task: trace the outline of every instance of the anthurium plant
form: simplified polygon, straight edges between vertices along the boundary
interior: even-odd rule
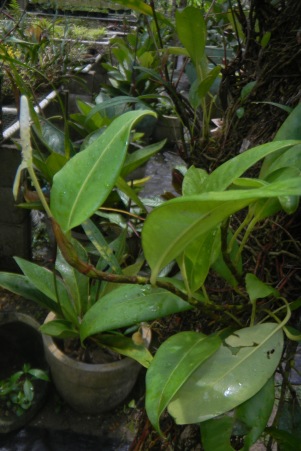
[[[150,277],[130,273],[119,267],[110,250],[92,229],[94,240],[103,250],[99,264],[93,265],[71,237],[71,229],[81,224],[91,228],[90,218],[104,201],[116,183],[125,159],[130,130],[143,115],[152,113],[144,111],[131,111],[117,118],[100,137],[71,159],[54,175],[49,205],[40,197],[52,222],[59,249],[55,275],[20,259],[17,260],[24,274],[15,277],[1,273],[0,285],[36,300],[40,300],[58,315],[57,321],[43,327],[43,331],[58,336],[79,336],[83,344],[90,338],[134,357],[147,367],[146,382],[146,410],[153,427],[160,433],[160,417],[166,409],[178,424],[200,423],[203,444],[206,451],[216,449],[215,437],[221,437],[231,450],[230,438],[239,425],[247,451],[265,429],[274,403],[274,374],[281,360],[285,337],[300,341],[300,334],[289,326],[290,314],[300,306],[299,300],[284,299],[279,290],[259,279],[256,274],[245,270],[244,253],[247,241],[258,222],[280,211],[291,214],[296,211],[301,192],[300,173],[301,164],[300,153],[301,146],[299,125],[301,109],[298,105],[288,117],[272,142],[252,148],[222,164],[210,174],[200,168],[190,167],[183,180],[182,196],[164,202],[149,214],[142,229],[142,244],[145,257],[150,269]],[[180,332],[168,338],[153,355],[120,333],[120,329],[175,313],[194,309],[203,314],[205,319],[219,322],[211,335],[193,331]],[[39,191],[30,156],[29,115],[23,103],[21,121],[23,157],[22,169],[27,169],[35,188]],[[211,298],[206,287],[211,270],[230,286],[229,299]],[[178,266],[180,273],[177,277],[162,277],[161,272],[172,262]],[[246,177],[245,173],[263,161],[258,177]],[[107,291],[89,285],[95,280],[111,285]],[[235,214],[240,214],[240,221],[231,221]],[[114,289],[113,283],[122,283],[121,287]],[[80,296],[83,292],[90,294],[84,298]],[[261,413],[254,417],[254,409]],[[110,269],[104,271],[104,262]]]
[[[40,187],[33,164],[30,137],[30,115],[26,97],[22,97],[20,122],[21,126],[21,139],[23,160],[16,176],[14,191],[18,192],[19,176],[23,170],[27,170],[45,211],[52,222],[55,235],[59,245],[54,272],[32,262],[15,258],[23,274],[0,273],[0,285],[40,304],[56,314],[56,319],[42,326],[42,332],[61,338],[78,338],[85,344],[92,335],[99,345],[110,346],[124,355],[130,355],[145,366],[151,357],[145,345],[135,343],[129,338],[116,333],[131,326],[138,328],[141,322],[154,320],[159,317],[190,308],[189,304],[164,287],[151,287],[148,280],[135,275],[131,270],[124,274],[118,260],[100,232],[88,218],[102,205],[116,184],[119,184],[122,171],[136,166],[136,159],[125,160],[132,127],[144,116],[152,113],[140,111],[129,112],[115,120],[101,136],[72,158],[54,175],[49,206]],[[100,258],[95,268],[90,264],[85,249],[71,237],[71,229],[82,224],[100,253]],[[119,283],[128,283],[116,289],[109,289],[105,295],[103,288],[92,281],[101,274],[105,283],[113,282],[116,276]],[[106,265],[110,269],[106,271],[102,270]],[[108,332],[114,331],[109,337]]]

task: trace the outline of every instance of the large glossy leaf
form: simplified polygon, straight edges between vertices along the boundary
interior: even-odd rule
[[[197,65],[201,62],[204,57],[207,32],[206,28],[206,24],[202,14],[201,10],[193,7],[187,7],[182,11],[176,10],[176,28],[179,39],[187,50],[193,62]]]
[[[272,377],[267,382],[261,389],[261,390],[248,400],[237,407],[235,411],[235,418],[240,421],[247,427],[248,431],[244,440],[244,451],[248,451],[250,448],[256,441],[264,430],[271,415],[275,400],[274,378]]]
[[[187,310],[191,308],[189,304],[170,292],[160,288],[154,288],[148,285],[143,286],[135,285],[122,286],[106,295],[93,305],[84,317],[81,326],[81,339],[83,340],[91,335],[110,330],[126,327],[137,324],[144,321],[150,321],[178,312]]]
[[[140,118],[148,114],[153,114],[151,111],[131,111],[117,118],[92,144],[72,158],[69,161],[54,177],[51,195],[51,209],[55,218],[64,232],[80,224],[90,217],[105,200],[114,186],[115,182],[119,175],[125,158],[131,129]]]
[[[247,190],[237,190],[222,192],[214,192],[174,199],[165,203],[154,210],[148,217],[143,227],[142,236],[143,247],[146,258],[152,270],[152,282],[154,283],[160,270],[183,252],[188,245],[200,236],[213,229],[227,217],[258,199],[263,198],[270,198],[277,197],[281,195],[301,195],[301,187],[300,178],[294,178],[289,180],[276,182],[259,189]]]
[[[45,308],[56,313],[60,313],[60,309],[58,304],[45,294],[36,288],[29,280],[26,276],[18,274],[4,272],[0,272],[0,286],[26,299],[31,300],[35,302]]]
[[[281,152],[296,144],[300,144],[300,141],[292,140],[287,141],[281,141],[273,142],[254,147],[231,159],[221,165],[214,171],[210,175],[204,183],[202,187],[202,192],[219,191],[227,189],[233,181],[242,175],[245,171],[251,167],[261,159],[277,151]]]
[[[203,334],[195,332],[181,332],[167,339],[159,348],[147,372],[146,379],[146,410],[149,419],[157,431],[160,431],[159,421],[161,415],[173,397],[179,389],[196,369],[206,361],[219,348],[221,341],[218,336],[214,336],[208,337]]]
[[[278,324],[270,323],[265,323],[253,327],[242,329],[225,339],[223,344],[214,355],[210,358],[194,372],[177,393],[169,405],[168,410],[178,424],[198,423],[215,417],[231,410],[252,397],[265,385],[269,378],[273,375],[281,357],[283,348],[283,333]]]
[[[78,320],[76,313],[70,300],[66,289],[62,281],[59,277],[54,278],[54,273],[45,268],[31,262],[18,257],[14,258],[24,274],[33,285],[40,291],[55,302],[60,308],[66,319],[77,324]]]

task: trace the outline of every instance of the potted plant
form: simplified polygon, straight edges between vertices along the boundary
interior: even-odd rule
[[[150,112],[138,111],[129,112],[118,118],[94,141],[70,160],[55,174],[50,192],[50,206],[49,206],[37,180],[32,161],[32,153],[30,141],[30,116],[26,97],[22,97],[20,123],[23,161],[16,176],[14,191],[17,192],[20,172],[26,168],[42,204],[51,222],[59,248],[53,272],[48,269],[23,259],[15,258],[23,274],[0,273],[0,285],[42,305],[56,315],[48,317],[41,330],[45,334],[60,340],[77,341],[80,345],[79,355],[89,355],[88,349],[90,344],[101,348],[109,348],[125,356],[132,358],[147,367],[151,356],[140,332],[141,324],[172,313],[190,308],[188,304],[177,296],[176,289],[171,292],[165,289],[170,284],[163,281],[160,287],[151,287],[148,277],[137,276],[137,264],[130,268],[121,268],[117,259],[99,231],[89,219],[92,215],[107,198],[121,174],[124,164],[131,129],[138,120]],[[98,394],[107,390],[99,388],[112,379],[114,373],[134,374],[134,380],[126,382],[127,391],[121,394],[119,389],[122,383],[114,381],[115,396],[106,393],[105,401],[98,400],[88,381],[91,376],[78,376],[80,369],[83,365],[79,362],[73,363],[69,380],[64,372],[56,376],[55,370],[51,370],[58,389],[71,405],[80,411],[94,413],[112,408],[124,399],[135,382],[139,368],[133,360],[125,359],[113,363],[89,364],[90,373],[96,373],[100,370],[105,373],[104,380],[97,383]],[[71,237],[71,230],[80,224],[84,225],[86,231],[100,253],[100,259],[94,267],[89,261],[85,249]],[[51,367],[56,355],[64,366],[71,360],[63,356],[64,350],[49,338],[44,338],[47,359]],[[76,401],[71,400],[70,389],[77,382],[82,383],[75,391]],[[134,326],[135,340],[128,336],[128,328]],[[100,278],[104,281],[102,285],[93,283],[93,279]],[[110,282],[126,284],[116,288]],[[80,392],[84,395],[80,403],[78,396]],[[108,270],[104,271],[103,266],[108,266]],[[102,358],[106,359],[106,354],[102,354]]]
[[[32,419],[44,403],[47,392],[49,378],[47,372],[47,364],[45,358],[41,333],[38,331],[39,323],[30,316],[24,313],[8,311],[0,313],[0,354],[1,358],[0,373],[0,433],[7,433],[22,427]]]

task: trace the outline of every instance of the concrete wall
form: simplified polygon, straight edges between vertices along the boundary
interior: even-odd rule
[[[1,161],[0,170],[0,270],[17,271],[18,267],[13,259],[14,255],[26,258],[30,258],[31,254],[31,224],[29,211],[17,207],[13,197],[12,190],[15,174],[21,160],[20,151],[13,145],[2,143],[0,146],[0,157]]]

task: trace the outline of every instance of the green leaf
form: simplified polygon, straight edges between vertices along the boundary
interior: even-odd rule
[[[197,168],[193,166],[190,166],[185,175],[183,181],[182,188],[183,196],[187,196],[196,194],[200,194],[202,192],[201,187],[207,178],[208,177],[208,173],[203,169]]]
[[[235,411],[235,418],[243,423],[247,426],[248,430],[247,434],[244,440],[244,451],[248,451],[260,436],[266,427],[272,412],[275,400],[274,378],[272,376],[266,383],[254,396],[237,407]]]
[[[148,285],[143,286],[135,285],[127,285],[120,287],[104,296],[91,307],[84,317],[81,326],[80,332],[82,341],[91,335],[137,324],[143,321],[151,321],[174,313],[191,309],[190,305],[175,295],[166,290],[159,288],[154,288]]]
[[[191,58],[195,65],[200,64],[205,54],[205,48],[207,32],[206,28],[206,24],[202,13],[200,9],[192,7],[187,7],[182,11],[177,10],[175,15],[176,19],[176,30],[179,38],[183,45],[187,50]]]
[[[159,348],[156,353],[154,358],[149,367],[146,376],[146,410],[149,419],[157,431],[160,432],[159,420],[161,415],[173,397],[194,371],[214,353],[216,352],[222,342],[218,336],[214,336],[208,337],[202,334],[195,332],[181,332],[166,340]]]
[[[100,229],[91,221],[93,220],[88,220],[81,224],[87,236],[104,261],[109,265],[114,273],[121,274],[122,272],[121,268],[117,259],[113,251],[110,247],[102,234]]]
[[[232,286],[237,288],[238,282],[234,276],[225,262],[221,250],[221,243],[219,239],[219,243],[216,244],[216,251],[219,250],[217,257],[212,263],[212,269]],[[237,262],[235,261],[237,257],[237,253],[239,248],[237,241],[236,240],[233,244],[231,251],[228,256],[239,274],[243,273],[242,272],[242,259],[240,254]],[[228,229],[227,240],[228,245],[233,235],[233,233]],[[217,246],[219,244],[219,249]]]
[[[68,161],[66,157],[55,152],[52,152],[50,156],[47,159],[45,165],[47,170],[47,174],[50,178],[51,183],[54,176],[67,162]]]
[[[292,146],[301,143],[293,140],[287,141],[280,141],[264,144],[247,150],[241,154],[234,157],[221,165],[214,171],[210,175],[203,185],[202,192],[219,191],[227,189],[235,179],[239,178],[245,171],[251,167],[261,159],[278,151],[282,152]]]
[[[62,339],[73,338],[78,338],[79,334],[73,327],[71,322],[64,320],[59,319],[55,319],[55,320],[50,321],[40,326],[40,331],[44,334],[52,336],[58,338]]]
[[[281,104],[276,102],[262,101],[251,102],[257,104],[266,104],[274,106],[281,109],[286,112],[289,113],[291,113],[293,109],[293,108],[286,105]]]
[[[53,152],[62,155],[60,156],[65,156],[65,137],[64,132],[57,127],[49,121],[42,120],[42,128],[40,137],[45,145]]]
[[[51,209],[54,216],[64,232],[80,224],[90,217],[99,207],[105,200],[113,188],[122,168],[126,153],[130,135],[131,129],[139,119],[148,114],[155,115],[151,111],[139,111],[128,112],[114,120],[101,136],[85,149],[70,159],[66,165],[54,176],[51,197]]]
[[[300,438],[296,436],[296,435],[280,429],[278,429],[274,427],[270,427],[266,429],[266,432],[274,438],[280,446],[281,447],[280,449],[284,451],[301,451],[300,440]]]
[[[271,32],[269,31],[267,31],[263,36],[260,42],[260,43],[263,49],[264,48],[268,45],[268,44],[270,40],[271,36]]]
[[[116,181],[116,187],[122,192],[138,206],[144,211],[146,212],[146,208],[141,200],[138,196],[135,191],[122,177],[118,177]]]
[[[221,66],[215,66],[206,76],[204,79],[196,79],[192,85],[189,91],[189,100],[193,108],[197,109],[200,105],[205,96],[209,93],[211,87],[218,76],[221,70]]]
[[[125,96],[119,96],[112,98],[108,99],[96,104],[93,108],[91,108],[86,117],[86,124],[97,114],[98,117],[100,113],[106,114],[105,115],[113,118],[118,116],[126,111],[127,105],[132,104],[143,104],[139,97],[135,97],[129,96],[123,95]],[[116,110],[116,107],[120,107],[123,106],[122,110]]]
[[[77,323],[78,319],[72,304],[70,301],[68,293],[62,281],[59,277],[55,277],[51,271],[45,268],[31,262],[15,256],[15,259],[22,271],[31,283],[46,296],[55,301],[57,306],[55,311],[62,311],[68,320]],[[56,281],[56,285],[55,287],[54,277]]]
[[[236,114],[239,119],[240,119],[244,116],[245,112],[245,108],[243,107],[239,107],[238,109],[237,107]]]
[[[132,339],[121,335],[115,334],[117,335],[102,334],[100,338],[100,343],[111,348],[111,349],[120,354],[131,358],[135,360],[139,363],[146,368],[148,368],[153,358],[149,350],[144,346],[135,344]]]
[[[169,405],[168,410],[178,424],[185,424],[198,423],[215,417],[231,410],[255,395],[271,377],[277,367],[283,351],[283,335],[279,325],[271,323],[265,323],[253,327],[242,329],[225,339],[224,344],[202,365],[194,372],[177,393]]]
[[[33,401],[34,395],[34,388],[32,383],[29,379],[25,379],[24,383],[23,384],[23,388],[24,394],[27,400],[31,402]]]
[[[246,188],[260,188],[267,185],[268,183],[262,180],[257,179],[247,178],[242,177],[233,181],[231,187]]]
[[[89,289],[89,278],[85,275],[76,270],[76,269],[67,263],[62,254],[58,249],[57,258],[55,264],[55,268],[60,274],[68,291],[69,299],[73,306],[76,313],[79,318],[85,313],[85,309],[88,303]],[[76,250],[79,257],[82,261],[87,262],[88,258],[87,254],[85,250],[77,241],[73,239],[72,243]]]
[[[288,397],[281,405],[281,409],[278,409],[277,424],[279,429],[293,434],[297,438],[298,438],[301,445],[301,410],[300,399],[293,399]]]
[[[288,168],[288,167],[296,169],[298,168],[301,169],[301,144],[293,146],[282,153],[274,162],[270,164],[269,168],[266,170],[265,175],[265,180],[271,174],[280,169],[284,168]]]
[[[182,264],[178,263],[182,271],[183,277],[184,279],[184,274],[187,279],[188,285],[191,291],[194,292],[198,290],[204,283],[209,271],[211,264],[217,230],[215,229],[202,235],[195,240],[185,249],[183,257]]]
[[[156,154],[159,150],[160,151],[165,144],[167,140],[164,140],[157,143],[152,144],[141,149],[135,151],[127,156],[120,175],[124,178],[137,168],[139,167],[149,160],[149,158]]]
[[[28,374],[29,374],[35,378],[36,379],[47,381],[50,381],[50,379],[46,371],[39,369],[37,369],[33,368],[28,370]]]
[[[274,141],[280,141],[290,139],[296,139],[300,140],[301,138],[300,122],[301,114],[301,104],[299,103],[288,116],[279,129],[274,139]]]
[[[213,192],[173,199],[163,204],[152,211],[146,220],[142,232],[142,240],[145,256],[152,270],[152,283],[154,283],[161,269],[177,257],[186,249],[188,245],[202,235],[213,229],[225,219],[235,212],[245,207],[260,198],[271,198],[283,195],[301,195],[301,189],[300,177],[299,177],[272,183],[262,188],[249,190],[237,190],[222,192]]]
[[[246,276],[246,289],[252,304],[258,299],[261,299],[270,296],[278,297],[279,296],[279,292],[275,289],[273,287],[269,286],[257,278],[254,274],[248,273]]]
[[[140,14],[144,14],[146,15],[153,16],[153,12],[152,8],[143,1],[141,0],[119,0],[115,2],[122,5],[126,8],[131,9],[132,9]],[[172,25],[170,21],[163,15],[157,12],[156,11],[156,15],[159,20],[167,24],[168,25]]]
[[[247,83],[243,88],[242,88],[240,97],[243,102],[250,94],[256,84],[256,81],[255,81]]]
[[[93,106],[89,103],[84,102],[78,98],[76,102],[78,108],[82,114],[81,115],[77,114],[70,116],[75,122],[79,123],[82,127],[91,132],[98,130],[107,125],[106,117],[104,117],[99,114],[95,114],[87,120],[87,116],[89,115],[93,108]]]
[[[299,140],[301,139],[300,121],[301,119],[301,104],[299,103],[293,110],[289,115],[280,128],[274,138],[274,142],[280,142],[284,140],[294,139]],[[279,149],[277,152],[265,158],[260,171],[260,177],[265,178],[271,164],[275,162],[283,153],[284,149]]]
[[[230,444],[234,419],[228,416],[222,416],[222,417],[205,421],[200,425],[201,431],[202,444],[205,451],[235,451]]]
[[[53,312],[58,313],[60,312],[59,305],[49,297],[45,294],[36,288],[34,284],[32,284],[26,276],[18,274],[4,272],[0,272],[0,286],[26,299],[31,300],[46,309]]]

